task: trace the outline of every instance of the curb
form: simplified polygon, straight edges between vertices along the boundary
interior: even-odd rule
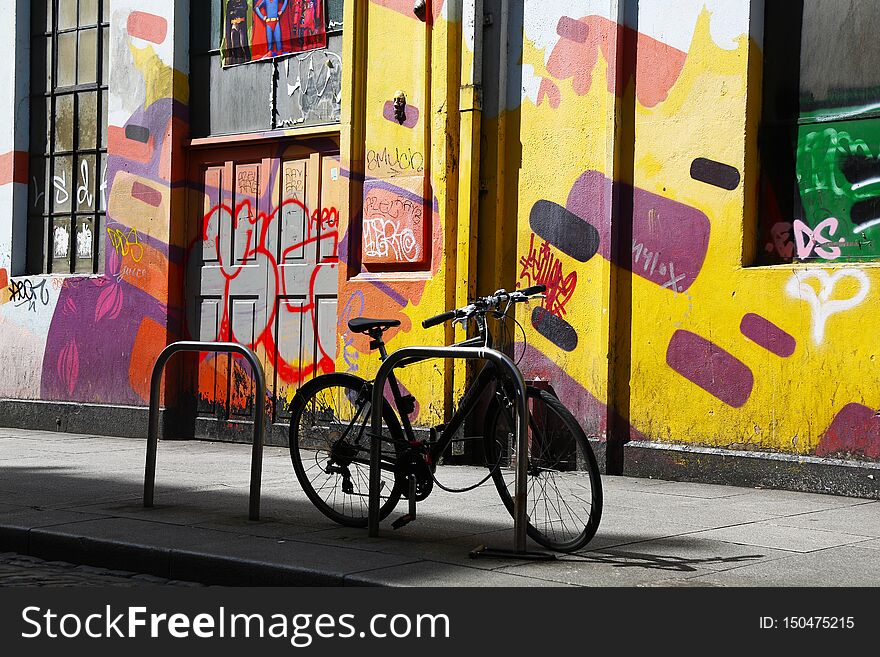
[[[284,566],[267,562],[219,556],[191,550],[158,547],[128,542],[105,540],[56,532],[49,528],[36,528],[28,529],[0,524],[0,552],[9,551],[50,561],[63,561],[115,570],[133,571],[170,580],[192,581],[208,585],[231,586],[332,586],[353,585],[344,577],[296,565]]]

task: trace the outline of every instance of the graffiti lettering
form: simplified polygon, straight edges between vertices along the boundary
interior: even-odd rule
[[[16,281],[14,280],[10,281],[10,299],[17,308],[27,303],[27,309],[31,311],[36,311],[37,301],[44,306],[48,305],[49,301],[49,293],[46,287],[46,279],[43,279],[36,283],[29,279]]]
[[[51,279],[51,284],[53,289],[58,290],[71,287],[70,279],[57,277]]]
[[[37,208],[40,207],[40,201],[45,195],[44,191],[39,191],[39,184],[35,175],[33,178],[34,200],[33,208]]]
[[[808,133],[799,148],[797,173],[801,194],[805,196],[819,192],[831,191],[834,195],[841,196],[845,195],[851,187],[839,167],[835,166],[839,154],[851,156],[861,155],[871,158],[872,153],[864,140],[852,138],[848,132],[827,128],[827,129]]]
[[[53,177],[53,185],[55,189],[55,205],[63,205],[67,203],[70,197],[67,189],[66,172],[62,171],[60,176],[57,175]]]
[[[521,270],[519,278],[526,281],[526,287],[538,284],[542,284],[547,287],[546,294],[542,304],[545,309],[554,315],[561,317],[566,314],[565,306],[571,298],[577,285],[577,274],[574,270],[564,277],[561,260],[552,252],[550,244],[539,238],[539,245],[535,245],[536,236],[532,233],[528,255],[520,257]]]
[[[341,352],[347,367],[346,372],[356,372],[358,368],[359,353],[354,346],[354,337],[348,329],[348,323],[349,319],[363,315],[365,304],[365,298],[362,291],[356,290],[349,299],[339,316],[338,326],[338,330],[342,344]]]
[[[401,220],[406,220],[414,226],[419,226],[422,221],[423,207],[421,203],[397,196],[390,200],[386,197],[379,197],[378,195],[368,194],[365,200],[365,214],[380,214],[387,218]]]
[[[246,169],[238,172],[238,192],[245,195],[256,196],[258,191],[258,184],[256,171],[252,169]]]
[[[312,225],[321,231],[337,227],[339,222],[338,210],[335,208],[324,208],[320,209],[316,209],[312,214],[310,220]]]
[[[94,201],[94,194],[90,192],[89,187],[90,185],[88,163],[86,160],[82,160],[81,165],[81,178],[82,182],[77,189],[77,203],[79,207],[85,205],[92,209]]]
[[[122,282],[123,279],[141,279],[147,277],[147,270],[143,268],[136,268],[125,265],[120,267],[119,271],[115,276],[117,283]]]
[[[637,265],[641,264],[644,272],[653,275],[656,271],[662,276],[668,276],[668,280],[661,285],[661,288],[668,288],[677,293],[682,292],[683,288],[678,285],[685,279],[686,274],[676,275],[673,261],[665,262],[658,262],[663,253],[658,251],[652,252],[645,248],[642,243],[637,243],[633,239],[632,250],[633,256],[632,260],[634,272]]]
[[[339,215],[337,208],[319,208],[311,212],[299,199],[286,199],[269,214],[260,211],[254,215],[252,202],[247,198],[234,208],[224,204],[213,207],[204,217],[201,241],[213,248],[221,275],[225,280],[222,305],[223,313],[215,340],[221,341],[236,341],[254,348],[261,344],[268,354],[278,354],[274,364],[280,380],[286,383],[298,383],[318,370],[333,371],[334,361],[321,343],[317,330],[318,324],[315,285],[320,267],[335,267],[337,260]],[[254,333],[246,337],[235,335],[229,317],[230,298],[235,292],[233,284],[243,269],[243,262],[251,266],[258,263],[268,268],[270,282],[274,282],[274,289],[263,302],[266,308],[265,323],[254,327]],[[311,322],[320,356],[317,362],[304,367],[295,368],[281,357],[273,332],[281,311],[311,315]],[[291,254],[304,251],[307,246],[325,242],[329,245],[330,254],[322,256],[321,262],[315,264],[309,278],[308,300],[303,304],[287,289],[288,281],[280,264],[287,262]],[[309,217],[306,236],[303,240],[285,247],[277,261],[269,240],[271,223],[293,207]],[[241,258],[242,263],[226,264],[220,242],[220,223],[229,221],[236,228],[241,216],[255,217],[250,222],[255,228],[246,230],[246,241]]]
[[[424,171],[424,154],[409,148],[403,148],[395,147],[392,152],[387,146],[379,150],[368,150],[366,154],[366,163],[369,170],[385,170],[393,176],[411,172],[420,173]]]
[[[400,222],[382,217],[374,217],[363,222],[364,254],[370,257],[383,258],[392,258],[398,262],[414,262],[419,259],[420,253],[418,242],[412,229],[408,227],[401,228]]]
[[[136,228],[132,228],[126,233],[119,229],[107,228],[107,232],[113,247],[117,253],[122,257],[130,255],[132,260],[137,263],[143,258],[144,252],[144,248],[139,239]]]
[[[800,220],[794,220],[793,227],[798,259],[805,259],[809,257],[814,250],[817,255],[828,260],[836,259],[842,254],[839,247],[824,247],[819,245],[830,243],[838,228],[838,220],[833,217],[828,217],[812,229]],[[827,229],[828,236],[823,235],[822,231]],[[845,238],[841,238],[839,242],[844,242]]]
[[[771,228],[771,239],[773,240],[765,245],[765,250],[769,253],[775,252],[780,258],[787,259],[792,258],[794,251],[794,244],[791,239],[792,225],[790,222],[777,222]]]
[[[285,197],[292,198],[301,198],[305,190],[305,181],[304,170],[298,167],[293,166],[289,167],[285,167],[284,176],[285,180],[284,185]]]

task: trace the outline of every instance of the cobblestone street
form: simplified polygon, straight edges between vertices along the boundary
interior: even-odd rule
[[[46,561],[12,552],[0,553],[0,588],[7,587],[91,587],[104,586],[115,587],[170,586],[201,587],[201,584],[167,579],[138,573],[101,568],[58,561]]]

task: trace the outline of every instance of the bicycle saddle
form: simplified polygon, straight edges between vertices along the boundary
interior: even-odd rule
[[[348,326],[351,331],[362,333],[368,333],[373,330],[378,330],[382,331],[401,325],[400,320],[386,319],[374,319],[363,317],[359,317],[348,320]]]

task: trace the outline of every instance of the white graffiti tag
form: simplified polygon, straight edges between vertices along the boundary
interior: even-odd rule
[[[391,256],[398,262],[415,262],[420,256],[418,242],[412,229],[408,227],[401,229],[399,223],[382,217],[376,217],[364,221],[364,252],[368,257],[387,258]]]
[[[813,320],[812,337],[816,345],[823,343],[826,323],[831,315],[855,307],[864,301],[870,289],[870,282],[867,275],[862,271],[854,269],[846,269],[837,271],[832,274],[820,269],[807,269],[793,274],[786,285],[786,292],[791,296],[806,302],[811,306]],[[858,284],[858,289],[851,297],[839,299],[831,298],[838,281],[852,277]],[[821,286],[817,295],[815,287],[806,281],[810,278],[818,279]]]

